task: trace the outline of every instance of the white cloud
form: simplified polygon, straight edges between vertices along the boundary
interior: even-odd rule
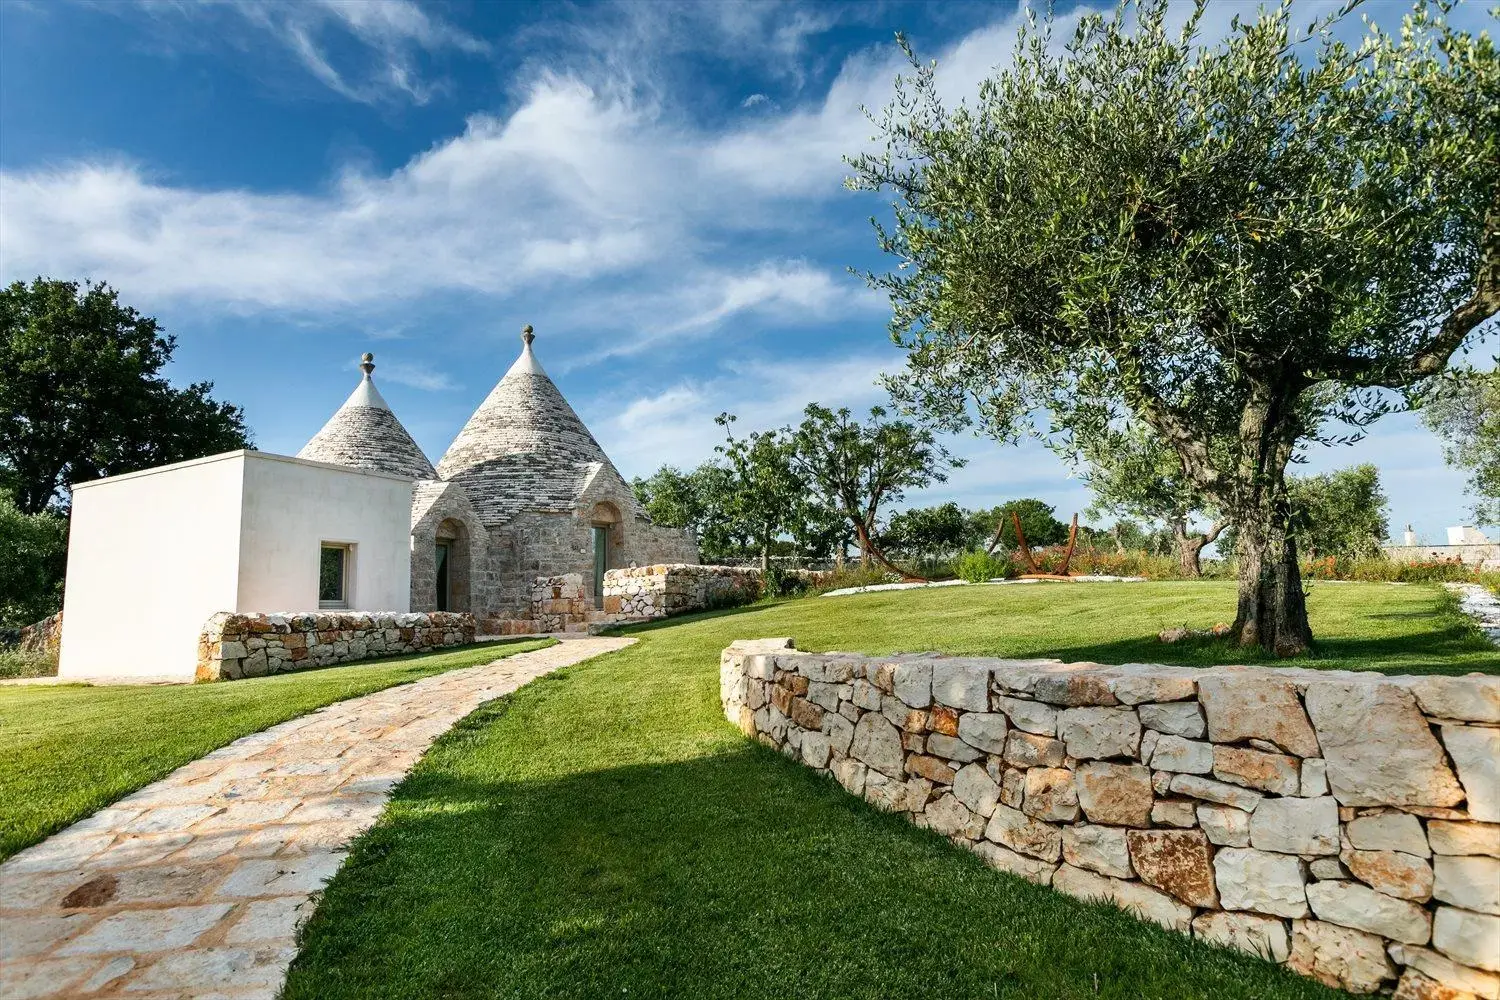
[[[141,3],[138,8],[152,16],[163,30],[173,32],[175,44],[205,45],[226,41],[252,51],[262,50],[267,37],[323,86],[346,99],[372,105],[399,102],[424,104],[447,85],[441,76],[429,74],[426,63],[450,51],[475,57],[490,53],[491,45],[434,15],[413,0],[200,0],[177,3]],[[205,32],[197,37],[182,34],[183,27],[192,32]],[[250,30],[236,32],[231,20]]]
[[[376,366],[380,380],[426,391],[454,391],[463,387],[447,374],[434,369],[429,365],[413,363],[383,361]]]

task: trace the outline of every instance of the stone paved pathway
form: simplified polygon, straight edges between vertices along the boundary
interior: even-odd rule
[[[478,706],[548,672],[634,643],[631,639],[589,637],[506,658],[485,666],[456,670],[339,703],[232,743],[7,860],[0,868],[0,997],[238,1000],[275,997],[295,952],[294,932],[316,905],[312,897],[339,868],[347,842],[374,823],[392,790],[434,739]]]
[[[1449,583],[1444,585],[1458,594],[1461,609],[1473,619],[1479,627],[1496,645],[1500,647],[1500,601],[1485,587],[1478,584],[1462,583]]]

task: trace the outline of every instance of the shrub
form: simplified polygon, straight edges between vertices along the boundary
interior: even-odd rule
[[[992,579],[1009,577],[1016,575],[1016,569],[1008,558],[979,550],[964,553],[958,559],[953,570],[956,576],[970,583],[981,583]]]
[[[773,563],[763,574],[762,597],[768,597],[801,595],[809,589],[810,581],[807,575],[790,571],[783,567]]]
[[[865,567],[858,564],[851,564],[840,570],[835,570],[822,575],[811,590],[815,593],[900,582],[900,577],[876,566]]]
[[[1345,558],[1331,556],[1303,563],[1303,575],[1309,579],[1366,581],[1371,582],[1482,582],[1482,575],[1477,568],[1457,559],[1404,562],[1381,557]]]
[[[0,649],[0,679],[53,676],[57,673],[58,663],[54,654],[43,652],[24,651],[18,648]]]

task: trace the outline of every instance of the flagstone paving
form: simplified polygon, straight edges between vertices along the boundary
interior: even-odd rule
[[[340,867],[349,841],[374,823],[392,790],[437,736],[480,705],[553,670],[631,645],[632,640],[590,636],[337,703],[227,745],[0,864],[0,997],[243,1000],[275,997],[296,950],[294,933],[316,905],[314,896]]]

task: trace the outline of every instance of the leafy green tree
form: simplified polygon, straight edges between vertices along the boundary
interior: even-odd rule
[[[1444,457],[1450,465],[1468,471],[1468,488],[1475,501],[1472,512],[1477,524],[1500,525],[1500,369],[1483,372],[1466,369],[1455,373],[1438,386],[1422,408],[1423,422],[1444,440]]]
[[[1020,520],[1022,531],[1029,546],[1045,546],[1063,544],[1069,535],[1069,526],[1056,518],[1054,507],[1037,498],[1021,498],[1007,502],[992,509],[971,512],[969,540],[972,548],[983,548],[990,553],[1001,548],[1009,550],[1016,548],[1018,544],[1013,514]]]
[[[787,427],[781,434],[790,444],[789,456],[794,473],[830,509],[837,512],[852,528],[865,565],[872,560],[900,573],[883,554],[877,542],[877,522],[883,504],[899,502],[906,490],[946,481],[948,469],[963,464],[939,444],[931,431],[903,420],[887,420],[884,408],[872,407],[867,422],[856,421],[846,407],[835,411],[810,403],[804,411],[804,421],[795,429]]]
[[[904,556],[927,560],[954,553],[964,548],[965,532],[965,514],[955,502],[949,502],[939,506],[906,509],[892,514],[884,531],[880,532],[880,544],[885,550],[898,552]]]
[[[632,482],[632,488],[647,514],[655,524],[666,527],[699,529],[704,513],[704,506],[691,474],[685,474],[671,466],[664,465],[649,478],[636,477]]]
[[[1195,578],[1201,576],[1201,551],[1219,538],[1230,523],[1225,519],[1213,519],[1208,529],[1200,532],[1191,526],[1212,505],[1184,472],[1176,454],[1166,447],[1155,434],[1139,422],[1105,428],[1082,443],[1078,451],[1085,464],[1081,478],[1095,494],[1095,503],[1090,509],[1091,518],[1106,512],[1165,524],[1170,532],[1182,575]]]
[[[894,338],[909,351],[908,371],[889,381],[898,403],[949,429],[973,424],[1004,441],[1032,432],[1066,453],[1114,417],[1138,418],[1172,448],[1192,484],[1238,527],[1236,640],[1287,656],[1304,651],[1311,641],[1284,471],[1301,441],[1333,435],[1324,426],[1362,428],[1388,409],[1381,388],[1410,393],[1442,372],[1455,352],[1481,337],[1500,304],[1500,62],[1492,39],[1454,31],[1428,6],[1418,6],[1395,37],[1371,28],[1356,48],[1333,39],[1334,14],[1315,25],[1304,45],[1288,3],[1240,22],[1217,44],[1199,37],[1203,0],[1179,31],[1168,28],[1168,0],[1140,0],[1107,16],[1085,15],[1065,47],[1051,44],[1051,18],[1022,30],[1013,58],[981,85],[977,99],[945,108],[931,67],[916,63],[881,120],[885,149],[852,159],[854,188],[894,192],[895,221],[876,235],[901,266],[868,279],[892,299]]]
[[[794,469],[794,446],[788,433],[774,431],[751,432],[746,438],[736,439],[729,428],[736,418],[733,414],[723,413],[715,421],[726,430],[726,443],[715,449],[723,456],[729,476],[724,482],[723,504],[729,520],[744,527],[759,553],[763,572],[769,570],[774,540],[795,523],[795,511],[805,497],[806,488]]]
[[[34,623],[55,613],[61,608],[62,586],[65,571],[68,525],[66,518],[51,510],[28,514],[20,510],[6,490],[0,489],[0,553],[5,554],[0,560],[0,627],[20,627]]]
[[[1288,487],[1293,513],[1293,526],[1300,548],[1312,557],[1326,556],[1355,557],[1378,555],[1388,534],[1387,499],[1380,485],[1378,469],[1373,464],[1362,464],[1329,473],[1290,477]]]
[[[31,283],[16,282],[0,291],[0,474],[22,512],[35,515],[57,501],[64,504],[73,483],[250,446],[242,409],[211,398],[212,382],[199,382],[179,390],[158,374],[175,350],[175,338],[163,335],[156,320],[119,303],[117,292],[107,286],[38,278]]]

